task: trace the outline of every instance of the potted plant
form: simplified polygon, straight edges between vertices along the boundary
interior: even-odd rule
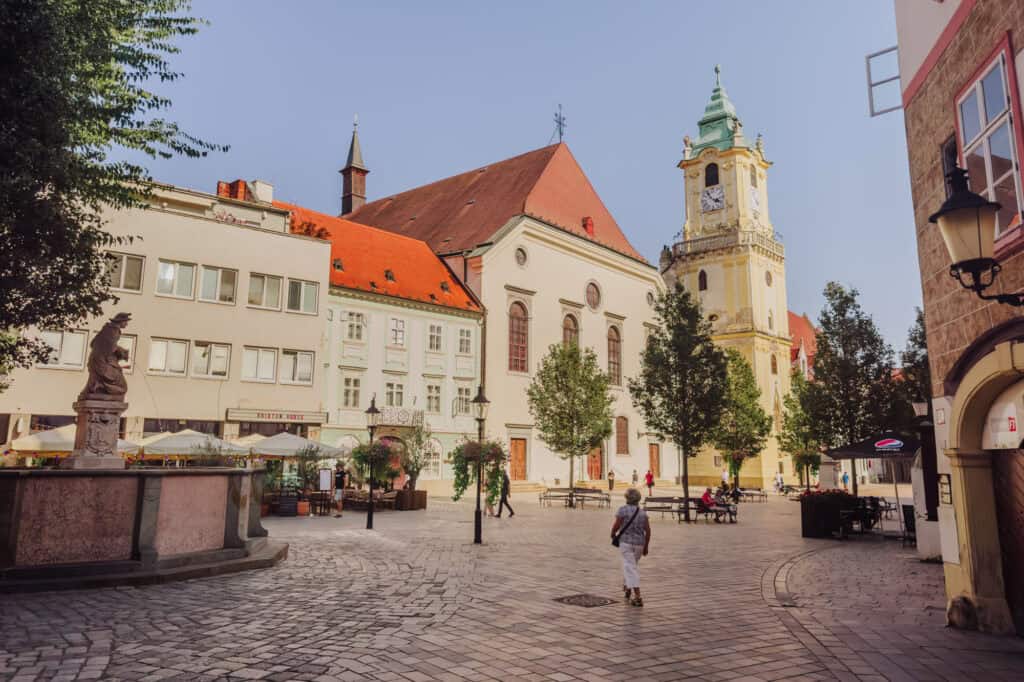
[[[504,464],[507,459],[507,454],[502,443],[498,441],[485,441],[481,443],[467,440],[457,446],[450,456],[454,475],[453,488],[453,501],[458,501],[472,482],[476,481],[477,463],[481,458],[484,480],[484,495],[488,503],[492,505],[496,503],[500,494]]]
[[[407,477],[407,488],[399,493],[399,497],[396,503],[396,508],[409,510],[426,509],[426,491],[417,491],[416,486],[419,477],[432,453],[430,449],[431,445],[432,432],[428,424],[420,422],[411,429],[405,440],[405,447],[401,455],[401,465]]]
[[[826,490],[806,490],[800,495],[802,537],[818,538],[829,537],[841,530],[841,512],[855,510],[857,506],[857,498],[846,491],[835,489]]]

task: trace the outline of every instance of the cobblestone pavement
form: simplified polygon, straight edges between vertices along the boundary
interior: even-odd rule
[[[0,679],[237,680],[551,680],[702,680],[859,679],[1007,680],[1024,678],[1024,641],[944,629],[941,566],[919,563],[895,541],[858,540],[843,542],[800,539],[798,505],[781,499],[742,505],[739,525],[681,524],[654,515],[652,553],[640,563],[646,605],[641,610],[621,603],[619,557],[608,541],[609,511],[538,508],[534,498],[521,496],[515,518],[485,519],[485,546],[473,547],[471,507],[432,499],[428,512],[381,512],[376,517],[376,531],[366,531],[363,513],[346,513],[344,519],[270,519],[266,524],[275,538],[291,542],[290,558],[273,569],[172,584],[134,588],[0,596]],[[608,606],[589,608],[559,604],[553,599],[584,592],[618,600]]]

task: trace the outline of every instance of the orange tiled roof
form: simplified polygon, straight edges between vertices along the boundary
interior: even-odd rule
[[[807,357],[809,365],[813,363],[813,359],[816,353],[816,328],[806,315],[798,315],[792,311],[788,311],[788,321],[791,338],[791,362],[795,362],[802,346]]]
[[[311,228],[321,236],[331,242],[330,284],[336,286],[479,313],[481,308],[469,292],[425,242],[318,212],[286,202],[274,201],[273,206],[291,211],[292,232],[306,231]]]
[[[436,253],[449,253],[467,250],[487,242],[495,232],[515,216],[527,214],[640,261],[647,262],[631,245],[599,197],[566,145],[558,143],[366,204],[344,217],[354,221],[378,227],[426,241]]]

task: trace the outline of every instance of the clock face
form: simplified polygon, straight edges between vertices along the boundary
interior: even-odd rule
[[[750,187],[749,192],[750,204],[751,208],[754,212],[758,212],[760,210],[759,201],[759,193],[756,187]]]
[[[706,212],[718,210],[724,208],[724,189],[719,185],[706,188],[701,192],[701,205],[702,211]]]

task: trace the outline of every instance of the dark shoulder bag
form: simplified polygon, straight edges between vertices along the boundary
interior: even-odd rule
[[[639,505],[633,515],[625,525],[620,528],[616,534],[612,537],[611,544],[615,547],[620,547],[620,538],[622,534],[626,531],[633,522],[640,510]]]

